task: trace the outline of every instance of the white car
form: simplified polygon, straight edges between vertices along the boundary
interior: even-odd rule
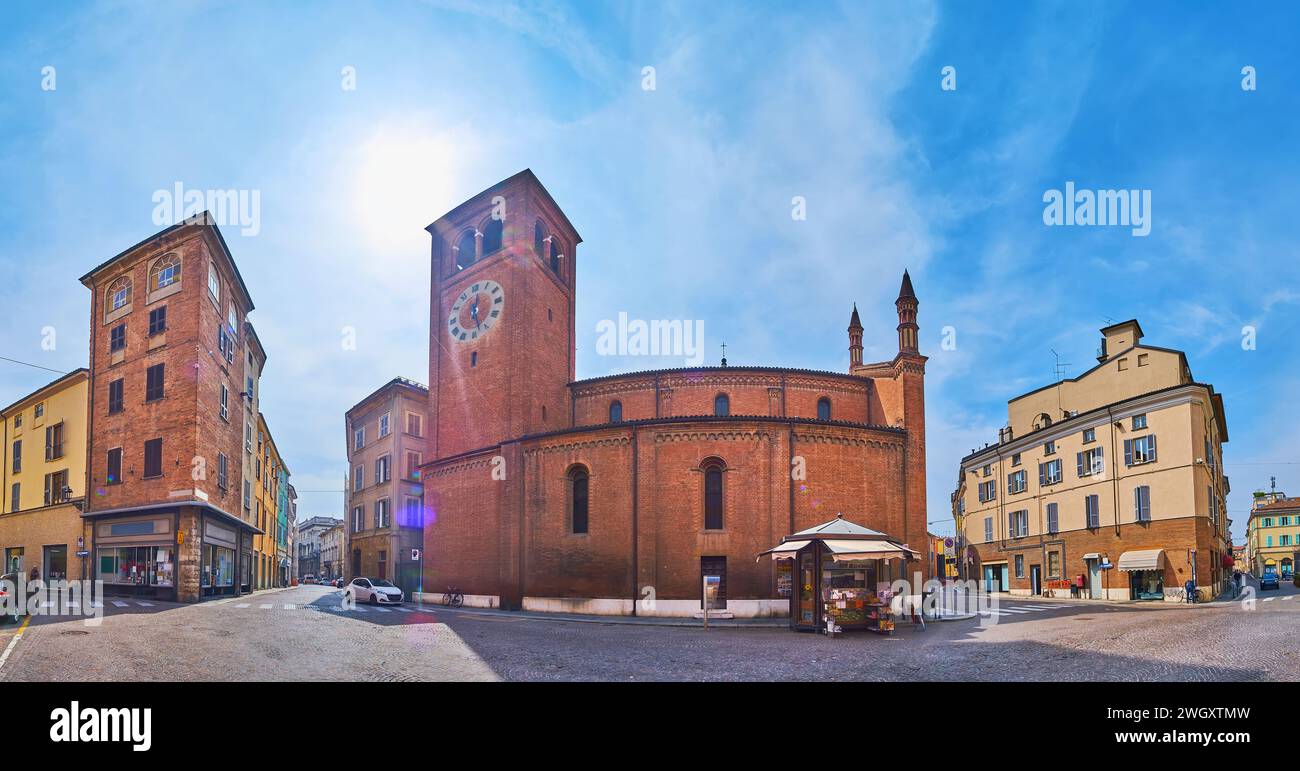
[[[368,602],[372,604],[401,604],[403,600],[403,592],[387,580],[359,577],[352,580],[348,586],[348,590],[352,592],[356,602]]]

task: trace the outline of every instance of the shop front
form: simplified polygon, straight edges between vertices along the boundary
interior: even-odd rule
[[[203,523],[203,537],[201,555],[200,591],[202,597],[232,596],[236,594],[236,557],[238,546],[238,531],[206,517]]]
[[[1120,557],[1117,567],[1120,572],[1128,575],[1130,595],[1130,599],[1142,601],[1165,600],[1164,576],[1167,565],[1163,548],[1124,552]]]
[[[95,523],[94,537],[95,555],[95,579],[103,581],[105,594],[172,600],[176,599],[176,573],[175,518],[173,512],[100,521]]]
[[[840,629],[864,629],[885,634],[892,632],[893,624],[890,609],[893,581],[907,577],[907,561],[919,559],[912,550],[891,540],[887,536],[843,519],[841,514],[834,520],[783,538],[781,544],[759,555],[767,555],[778,562],[778,590],[789,575],[791,603],[790,627],[801,632],[825,630],[829,619]],[[784,570],[784,561],[792,567]]]
[[[76,557],[86,556],[91,579],[103,580],[105,593],[190,603],[208,597],[239,595],[242,585],[248,585],[251,579],[240,574],[240,554],[251,559],[251,538],[261,531],[225,512],[202,502],[188,501],[173,505],[151,505],[134,508],[86,512],[80,516],[89,526],[90,543],[81,552],[82,540],[78,539]],[[64,570],[67,549],[55,546],[45,553],[48,570]],[[246,558],[243,568],[251,568]]]

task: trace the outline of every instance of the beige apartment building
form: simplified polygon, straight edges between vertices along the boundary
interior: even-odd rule
[[[320,564],[318,578],[331,580],[342,577],[345,571],[345,567],[343,559],[346,541],[343,521],[338,522],[320,534]]]
[[[1231,546],[1225,505],[1230,483],[1223,473],[1221,445],[1229,440],[1222,398],[1209,383],[1196,382],[1183,352],[1141,344],[1143,333],[1136,319],[1105,327],[1097,365],[1085,373],[1013,398],[1008,403],[1008,422],[996,442],[963,457],[952,507],[962,539],[961,574],[978,580],[990,591],[1070,597],[1069,583],[1083,577],[1083,597],[1132,600],[1183,600],[1185,581],[1194,580],[1200,599],[1210,599],[1226,589],[1231,573]]]
[[[91,539],[90,528],[82,516],[87,491],[86,456],[89,371],[82,367],[47,384],[0,410],[0,493],[0,574],[12,573],[49,580],[86,580],[94,577],[86,545]]]
[[[1256,492],[1247,526],[1245,563],[1247,570],[1258,578],[1266,573],[1274,573],[1283,581],[1293,581],[1296,562],[1300,559],[1300,498],[1287,498],[1284,492]]]
[[[423,484],[419,470],[425,455],[425,433],[428,422],[428,388],[416,381],[396,377],[358,403],[344,415],[349,464],[346,494],[346,548],[345,579],[359,576],[386,579],[403,589],[409,598],[420,588],[420,550],[422,545],[424,516]]]

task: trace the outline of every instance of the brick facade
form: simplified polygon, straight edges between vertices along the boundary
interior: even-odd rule
[[[243,322],[253,305],[218,229],[210,223],[187,221],[161,232],[94,269],[81,280],[91,291],[90,411],[89,488],[86,516],[98,519],[133,515],[146,510],[178,517],[186,540],[178,551],[176,567],[177,596],[183,601],[199,599],[200,545],[207,520],[238,530],[240,548],[251,553],[250,535],[257,530],[242,513],[245,420],[256,419],[242,406],[246,352]],[[170,255],[180,257],[179,280],[160,288],[151,276],[158,261]],[[162,473],[145,478],[145,442],[162,438]],[[160,363],[163,367],[163,398],[147,400],[147,371]],[[132,284],[127,306],[112,310],[112,292],[125,278]],[[109,480],[107,469],[110,449],[122,449],[121,479]],[[110,412],[110,382],[122,380],[122,408]],[[151,311],[166,307],[166,330],[151,329]],[[112,350],[112,329],[125,326],[125,348]],[[220,328],[225,327],[233,348],[229,358],[219,350]],[[236,558],[237,584],[249,582],[240,560]],[[217,297],[209,289],[209,267],[216,271]],[[226,388],[226,416],[221,415],[221,386]],[[219,475],[219,457],[226,456],[226,477]]]
[[[924,358],[915,348],[915,298],[908,278],[900,295],[899,355],[892,361],[863,366],[858,356],[849,374],[765,367],[712,367],[634,373],[575,382],[573,356],[577,233],[533,175],[524,171],[471,199],[433,224],[429,413],[433,424],[423,476],[426,510],[424,584],[432,593],[452,584],[474,599],[517,609],[529,598],[604,601],[609,612],[632,612],[635,600],[698,601],[703,558],[726,558],[727,599],[760,602],[778,600],[773,564],[754,558],[785,536],[840,514],[925,552]],[[505,308],[496,326],[476,337],[453,339],[458,301],[489,281],[505,289]],[[507,209],[502,250],[470,262],[452,247],[475,229],[482,232],[497,195]],[[709,462],[722,465],[722,527],[705,528],[705,467]],[[573,524],[575,469],[588,473],[589,527],[582,533]],[[549,248],[535,249],[534,229],[539,227],[564,244],[564,260],[552,261]],[[717,395],[727,394],[730,414],[714,416]],[[818,402],[830,400],[831,419],[819,419]],[[621,403],[621,420],[611,418],[611,402]],[[914,570],[933,570],[918,560]]]

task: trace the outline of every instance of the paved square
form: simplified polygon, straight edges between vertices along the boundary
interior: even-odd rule
[[[121,600],[110,602],[101,626],[88,626],[80,621],[35,617],[0,668],[0,680],[271,680],[275,681],[522,680],[973,680],[1300,681],[1300,606],[1294,586],[1267,595],[1249,611],[1233,603],[1199,606],[1051,602],[1017,599],[1001,604],[994,625],[984,627],[977,619],[929,623],[924,630],[904,623],[891,638],[856,632],[832,638],[770,626],[675,626],[620,623],[616,620],[575,620],[489,611],[402,606],[393,608],[343,607],[341,591],[305,585],[258,596],[275,602],[216,602],[188,605]],[[0,626],[0,650],[10,645],[17,628]]]

